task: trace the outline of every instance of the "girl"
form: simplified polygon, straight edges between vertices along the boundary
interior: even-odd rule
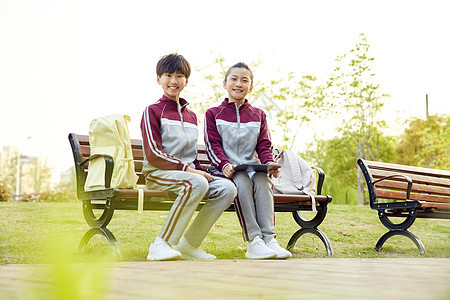
[[[244,240],[248,242],[246,257],[250,259],[281,258],[292,257],[291,253],[280,246],[275,238],[274,227],[274,209],[272,185],[267,173],[239,171],[234,170],[237,164],[251,163],[275,164],[272,153],[272,145],[267,127],[266,116],[262,110],[252,107],[246,98],[247,94],[253,90],[253,73],[245,63],[240,62],[232,66],[227,72],[224,79],[223,85],[229,95],[219,106],[208,109],[205,116],[205,140],[208,156],[212,163],[209,170],[213,175],[224,176],[233,180],[237,187],[238,197],[235,203],[237,214],[242,228]],[[280,173],[279,169],[268,172],[277,178]]]

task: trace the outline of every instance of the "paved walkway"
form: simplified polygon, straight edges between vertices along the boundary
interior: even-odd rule
[[[87,284],[93,281],[97,287],[106,287],[109,291],[104,298],[93,296],[94,299],[120,300],[125,299],[450,299],[450,259],[416,258],[382,259],[347,259],[326,258],[314,259],[267,260],[263,261],[240,260],[192,261],[111,263],[105,265],[89,264],[75,264],[66,266],[62,269],[46,265],[0,265],[0,299],[6,300],[15,299],[69,299],[89,299],[83,292],[92,294],[94,289]],[[52,280],[59,282],[61,289],[56,291]],[[102,284],[101,274],[107,275]],[[39,292],[46,296],[38,298]]]

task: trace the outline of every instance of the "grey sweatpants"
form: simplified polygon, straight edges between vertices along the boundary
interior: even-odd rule
[[[158,235],[160,237],[172,245],[177,245],[183,234],[187,241],[194,247],[199,247],[211,228],[226,208],[230,206],[237,194],[236,187],[230,180],[217,177],[209,183],[203,176],[196,174],[183,171],[173,170],[156,170],[147,175],[146,180],[147,189],[154,189],[171,191],[178,195]],[[187,230],[186,229],[199,203],[206,197],[206,203],[202,208],[193,222]]]
[[[250,241],[257,236],[261,237],[267,244],[275,236],[274,227],[274,208],[272,184],[267,174],[263,172],[249,173],[242,171],[233,173],[232,178],[237,187],[238,197],[235,202],[236,206],[236,210],[242,229],[243,237],[245,241]]]

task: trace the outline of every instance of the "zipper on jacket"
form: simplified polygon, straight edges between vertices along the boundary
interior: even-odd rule
[[[236,110],[237,124],[237,131],[236,133],[237,141],[236,150],[237,148],[238,157],[240,157],[240,138],[239,131],[240,133],[240,119],[239,106],[235,103]]]
[[[184,124],[184,119],[181,110],[182,109],[181,105],[177,102],[177,108],[180,118],[181,124],[183,131],[183,132],[187,139],[186,141],[187,141],[186,145],[182,148],[185,150],[189,143],[189,137]]]

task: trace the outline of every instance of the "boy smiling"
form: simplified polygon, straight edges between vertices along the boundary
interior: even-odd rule
[[[223,178],[214,177],[203,170],[197,159],[197,141],[198,137],[197,118],[194,112],[187,108],[188,102],[180,96],[181,91],[186,87],[191,71],[188,61],[181,55],[175,53],[164,56],[157,62],[157,81],[163,90],[163,97],[153,104],[145,108],[141,122],[141,128],[143,140],[144,158],[143,174],[146,179],[147,189],[167,190],[176,193],[177,197],[155,241],[151,244],[149,249],[148,260],[169,260],[182,259],[204,260],[217,259],[214,255],[207,253],[199,248],[203,240],[215,222],[234,199],[237,193],[233,183]],[[204,198],[206,202],[189,228],[185,230],[199,203]]]

